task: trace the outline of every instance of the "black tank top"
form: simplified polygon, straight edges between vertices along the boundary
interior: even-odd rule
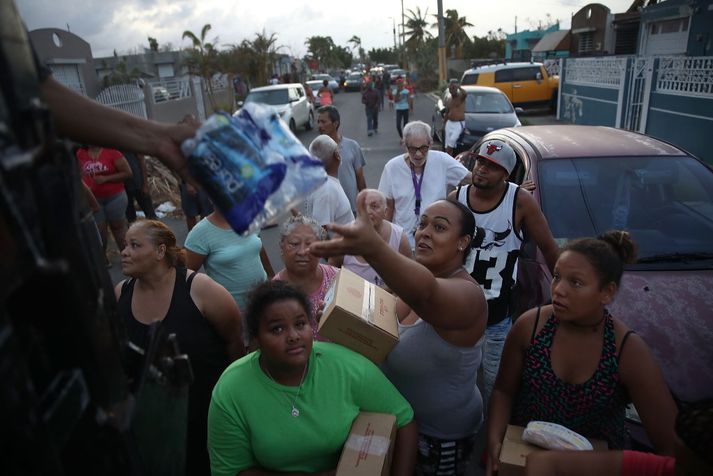
[[[162,321],[166,333],[176,333],[180,352],[189,356],[194,375],[194,381],[189,388],[187,451],[187,474],[206,474],[207,455],[206,448],[206,440],[207,414],[213,388],[221,374],[229,363],[225,342],[196,306],[190,295],[190,290],[195,271],[186,280],[187,268],[176,268],[176,279],[169,309]],[[131,306],[136,279],[129,279],[123,284],[121,294],[118,301],[118,311],[125,324],[129,340],[140,346],[145,346],[149,326],[135,319]]]

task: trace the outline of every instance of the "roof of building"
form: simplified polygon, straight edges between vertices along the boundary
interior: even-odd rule
[[[542,38],[540,40],[532,49],[533,52],[542,52],[562,50],[569,50],[569,38],[570,30],[560,30],[549,33]]]

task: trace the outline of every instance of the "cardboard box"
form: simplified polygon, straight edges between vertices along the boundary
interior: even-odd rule
[[[525,427],[512,425],[508,425],[501,449],[499,460],[499,476],[525,476],[526,456],[533,451],[547,451],[547,450],[528,443],[522,440],[522,435]],[[593,439],[588,439],[595,450],[607,450],[608,448],[606,441]]]
[[[388,476],[390,473],[393,449],[397,429],[396,424],[396,419],[394,415],[379,413],[361,412],[354,421],[348,438],[343,448],[337,468],[336,476]]]
[[[385,290],[365,280],[347,269],[341,269],[325,298],[325,308],[318,329],[320,335],[334,342],[345,346],[363,355],[378,364],[383,361],[399,340],[396,311],[396,298]]]

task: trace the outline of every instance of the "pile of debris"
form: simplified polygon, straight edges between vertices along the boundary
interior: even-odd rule
[[[168,201],[176,208],[172,211],[167,211],[166,214],[172,217],[183,218],[183,214],[180,205],[180,196],[179,185],[181,181],[178,175],[170,170],[157,159],[152,157],[147,157],[146,162],[148,178],[149,190],[153,203],[157,208]],[[171,207],[163,207],[163,209],[170,210]]]

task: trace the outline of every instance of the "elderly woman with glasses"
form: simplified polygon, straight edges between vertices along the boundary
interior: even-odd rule
[[[286,281],[300,288],[307,296],[310,302],[310,323],[315,339],[321,340],[317,333],[317,326],[316,312],[328,289],[336,276],[338,269],[331,265],[320,263],[318,257],[310,253],[310,246],[324,238],[324,228],[312,218],[302,215],[297,215],[289,218],[283,225],[280,240],[280,251],[285,267],[275,275],[273,279]]]
[[[388,161],[383,170],[378,189],[387,197],[387,210],[386,219],[402,227],[407,236],[410,246],[414,249],[414,235],[421,213],[432,203],[447,196],[447,187],[470,181],[470,174],[466,168],[447,154],[440,151],[430,150],[432,139],[430,126],[418,120],[407,124],[403,131],[403,140],[406,154],[400,154]]]

